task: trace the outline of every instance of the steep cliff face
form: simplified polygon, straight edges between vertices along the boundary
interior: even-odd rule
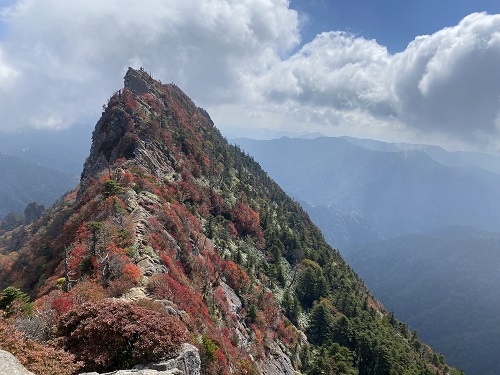
[[[125,77],[124,89],[117,92],[111,99],[106,110],[97,124],[93,133],[90,154],[85,163],[81,178],[81,182],[84,189],[88,180],[113,165],[117,159],[132,161],[134,166],[141,166],[160,179],[174,174],[176,165],[189,153],[188,144],[202,139],[195,135],[201,136],[209,131],[216,131],[211,120],[205,111],[196,107],[192,101],[175,85],[162,85],[158,82],[151,79],[147,73],[129,68]],[[174,155],[175,150],[174,143],[178,146],[184,147],[179,154]],[[129,167],[132,163],[126,163],[125,167]],[[183,136],[187,137],[184,141]]]
[[[0,278],[5,286],[12,283],[29,291],[55,328],[57,344],[80,360],[87,371],[109,371],[168,356],[185,340],[199,347],[202,374],[292,374],[299,369],[303,373],[381,374],[398,373],[440,374],[455,373],[405,326],[384,310],[336,251],[329,247],[303,210],[280,189],[252,159],[225,141],[205,111],[199,108],[175,85],[162,85],[143,71],[130,69],[125,78],[125,87],[113,95],[95,129],[90,154],[85,164],[79,187],[30,226],[7,233],[0,241]],[[165,343],[169,350],[162,352],[154,342]]]

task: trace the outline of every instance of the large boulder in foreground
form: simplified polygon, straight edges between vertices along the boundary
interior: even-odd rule
[[[0,368],[2,374],[17,375],[35,375],[26,369],[19,361],[15,356],[10,353],[0,349]]]
[[[176,358],[155,363],[151,363],[137,366],[133,369],[127,370],[120,370],[104,374],[107,375],[200,375],[201,367],[201,362],[198,349],[192,345],[186,343],[181,346],[179,354]],[[90,373],[80,374],[82,375],[100,375],[96,372],[92,372]]]

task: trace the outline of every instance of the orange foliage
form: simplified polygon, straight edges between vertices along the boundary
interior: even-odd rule
[[[82,304],[86,302],[99,302],[105,298],[105,291],[101,284],[87,280],[85,280],[75,285],[71,290],[70,293],[75,304]]]
[[[129,280],[137,284],[139,283],[140,279],[141,273],[138,267],[131,263],[128,263],[123,267],[122,272],[122,277],[127,280]]]

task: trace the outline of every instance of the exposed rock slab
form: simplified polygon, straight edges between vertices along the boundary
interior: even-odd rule
[[[133,288],[132,288],[122,296],[121,296],[120,300],[129,301],[135,301],[143,299],[148,299],[148,295],[146,293],[144,288],[142,287],[135,287]]]
[[[138,260],[137,265],[141,270],[143,275],[147,277],[151,276],[155,273],[166,273],[167,269],[165,265],[161,264],[160,258],[153,258],[147,255],[145,255]]]
[[[10,353],[2,350],[0,350],[0,373],[7,375],[35,375],[26,369],[19,361],[16,357]]]
[[[233,289],[223,281],[220,281],[220,286],[227,300],[229,307],[229,311],[235,315],[239,317],[238,313],[239,314],[243,306],[241,300]],[[242,319],[238,318],[238,320],[233,328],[233,332],[238,338],[238,343],[241,348],[247,348],[249,345],[249,338],[246,327]]]
[[[262,364],[262,375],[294,375],[295,371],[292,364],[290,359],[282,350],[277,344],[273,344],[271,348],[265,359]]]
[[[127,370],[120,370],[103,374],[95,372],[80,374],[83,375],[200,375],[201,367],[201,362],[198,349],[192,345],[185,343],[182,346],[178,356],[176,358],[155,363],[151,363],[137,366],[133,369]],[[24,375],[24,372],[19,374]]]
[[[201,361],[199,355],[198,349],[192,345],[186,343],[182,345],[181,350],[178,356],[174,359],[168,360],[144,366],[151,370],[162,371],[180,371],[171,374],[200,375]],[[135,367],[140,370],[143,366],[140,365]],[[158,372],[158,374],[163,374],[162,372]]]
[[[228,285],[222,281],[221,280],[220,285],[222,289],[223,290],[229,304],[230,309],[234,314],[238,314],[240,311],[242,307],[242,303],[240,299],[232,288]]]

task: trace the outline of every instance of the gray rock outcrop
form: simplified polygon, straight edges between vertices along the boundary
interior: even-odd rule
[[[155,273],[164,273],[168,271],[165,265],[161,264],[161,258],[153,258],[147,255],[143,255],[137,262],[137,266],[141,269],[143,275],[147,277],[151,276]]]
[[[294,375],[295,371],[292,364],[290,359],[282,350],[276,343],[271,345],[270,352],[266,356],[262,364],[262,375]]]
[[[182,346],[179,354],[176,358],[169,360],[143,366],[139,365],[135,367],[139,370],[144,369],[156,370],[160,374],[164,374],[160,371],[178,371],[171,374],[194,375],[200,375],[201,362],[198,350],[197,348],[190,344],[185,343]]]
[[[133,369],[127,370],[120,370],[104,374],[100,374],[95,372],[80,374],[83,375],[200,375],[201,367],[201,362],[198,350],[197,348],[190,344],[185,343],[181,347],[179,354],[176,358],[155,363],[151,363],[137,366]]]
[[[45,211],[45,206],[36,202],[32,202],[25,208],[24,213],[24,224],[26,225],[32,223],[37,220],[42,216]]]
[[[143,78],[140,73],[133,69],[129,68],[125,76],[124,81],[124,86],[131,91],[139,95],[145,94],[149,91],[149,87],[147,82]]]
[[[231,311],[235,314],[239,313],[242,307],[242,303],[240,299],[232,288],[228,285],[222,281],[221,280],[220,285],[227,299],[229,305],[230,311]]]
[[[35,375],[26,369],[19,361],[15,356],[8,352],[0,350],[0,373],[7,375]]]

